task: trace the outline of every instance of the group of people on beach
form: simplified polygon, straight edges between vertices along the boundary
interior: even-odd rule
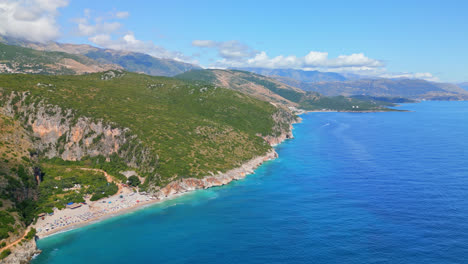
[[[122,210],[131,208],[141,203],[147,202],[156,198],[144,194],[131,192],[133,193],[116,195],[107,199],[93,202],[89,201],[79,208],[74,209],[68,208],[61,210],[56,209],[54,214],[45,216],[44,218],[38,220],[36,227],[39,235],[47,235],[50,233],[54,233],[60,230],[91,221],[107,215],[117,213]]]

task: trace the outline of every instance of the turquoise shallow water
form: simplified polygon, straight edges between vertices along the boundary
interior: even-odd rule
[[[468,263],[468,102],[424,102],[417,104],[408,104],[401,108],[415,111],[403,113],[313,113],[303,116],[304,122],[295,126],[295,140],[289,140],[277,147],[280,158],[263,164],[253,175],[227,186],[198,191],[171,201],[76,230],[39,240],[37,245],[44,251],[32,263],[302,263]]]

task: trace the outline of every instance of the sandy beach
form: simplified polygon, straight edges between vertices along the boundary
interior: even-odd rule
[[[263,156],[257,157],[247,162],[242,166],[214,176],[208,176],[202,179],[197,179],[189,178],[174,182],[162,189],[157,194],[153,195],[136,192],[130,187],[119,186],[119,192],[113,196],[96,201],[85,200],[86,202],[76,209],[67,208],[60,210],[56,209],[52,215],[41,216],[33,226],[37,231],[37,237],[40,239],[58,233],[74,229],[111,217],[139,209],[149,205],[161,202],[178,197],[193,190],[207,188],[224,185],[234,180],[245,178],[248,174],[252,174],[256,168],[266,161],[277,157],[276,151],[272,150]]]
[[[78,208],[74,209],[67,208],[60,210],[56,209],[53,215],[47,215],[38,219],[37,223],[32,227],[36,228],[38,238],[42,238],[61,232],[77,228],[98,221],[117,215],[123,214],[135,210],[142,208],[146,205],[148,205],[164,201],[171,198],[174,198],[175,196],[164,199],[159,199],[149,195],[136,192],[134,192],[131,188],[123,187],[121,192],[113,196],[92,202],[87,199],[85,204]]]
[[[273,149],[264,155],[256,157],[246,162],[241,166],[220,174],[207,176],[201,179],[187,178],[175,181],[169,184],[154,194],[135,192],[134,188],[128,187],[118,184],[119,188],[118,193],[110,197],[95,201],[90,201],[89,198],[85,199],[85,204],[73,209],[67,208],[61,210],[55,209],[53,214],[40,217],[33,226],[36,230],[38,239],[62,232],[74,229],[118,215],[124,214],[144,207],[153,204],[158,203],[175,198],[192,191],[199,189],[204,189],[227,184],[235,180],[239,180],[245,178],[248,174],[253,174],[255,169],[265,161],[277,158],[277,153]],[[292,139],[292,124],[288,135],[283,134],[276,138],[276,142],[269,142],[272,146],[278,144],[287,139]],[[103,172],[109,182],[114,181],[106,172],[98,169],[84,169]],[[297,122],[302,121],[299,118]]]

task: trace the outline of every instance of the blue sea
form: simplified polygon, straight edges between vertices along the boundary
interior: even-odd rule
[[[468,263],[468,102],[424,102],[399,106],[412,112],[364,113],[311,113],[302,116],[303,122],[294,126],[294,138],[276,147],[280,158],[265,163],[246,179],[221,187],[197,191],[170,201],[82,228],[39,240],[38,247],[44,251],[32,263],[243,263],[437,263]]]

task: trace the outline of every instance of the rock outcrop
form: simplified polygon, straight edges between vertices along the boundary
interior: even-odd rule
[[[39,254],[41,251],[37,249],[36,244],[34,239],[31,239],[31,240],[23,242],[21,245],[17,245],[16,247],[11,250],[11,254],[7,257],[4,259],[0,261],[0,263],[5,264],[25,264],[29,263],[32,258],[35,254]]]
[[[296,123],[301,122],[301,118],[295,115],[288,110],[283,108],[279,107],[277,112],[274,113],[272,117],[275,122],[273,129],[275,135],[269,135],[263,137],[266,142],[272,146],[275,146],[287,139],[293,139],[293,134],[292,132],[293,128],[292,124]]]
[[[234,180],[239,180],[245,178],[247,174],[252,174],[257,167],[261,165],[265,161],[273,159],[277,157],[277,154],[273,149],[263,156],[257,157],[243,164],[241,167],[230,170],[225,173],[219,173],[216,175],[207,176],[200,179],[194,178],[186,178],[173,181],[163,188],[159,190],[154,194],[158,199],[162,199],[178,194],[180,194],[199,189],[206,189],[211,187],[225,185],[229,183]]]
[[[44,101],[32,102],[31,95],[27,92],[22,93],[13,93],[7,97],[6,101],[0,109],[0,112],[11,117],[15,116],[20,117],[24,125],[32,134],[36,139],[33,146],[43,155],[49,158],[58,157],[64,160],[75,161],[79,160],[85,156],[96,156],[101,155],[109,159],[114,153],[124,160],[130,167],[139,167],[143,171],[152,172],[157,164],[157,157],[151,153],[149,149],[143,146],[142,142],[127,128],[120,128],[109,123],[105,123],[101,120],[92,119],[88,117],[79,116],[71,110],[65,110],[57,106],[47,105]]]
[[[252,159],[237,168],[232,169],[224,173],[213,174],[202,178],[184,178],[173,181],[161,189],[157,188],[150,188],[149,192],[159,199],[163,199],[175,195],[180,194],[199,189],[204,189],[216,186],[226,185],[227,184],[234,180],[239,180],[245,178],[247,174],[252,174],[256,168],[264,162],[268,160],[274,159],[278,156],[274,149],[272,149],[264,155]],[[293,138],[293,128],[292,124],[300,122],[301,118],[284,108],[278,106],[278,110],[272,115],[275,125],[272,132],[276,135],[270,135],[262,137],[268,144],[272,146],[279,144],[285,140]]]
[[[109,159],[115,154],[122,159],[131,167],[137,168],[141,171],[150,173],[154,171],[157,165],[158,157],[151,151],[127,128],[118,127],[114,124],[82,116],[71,110],[63,109],[57,106],[47,104],[42,100],[36,100],[27,92],[20,93],[14,92],[9,95],[4,95],[0,87],[0,113],[20,120],[32,138],[33,147],[43,156],[50,158],[58,157],[64,160],[77,161],[86,156],[103,156]],[[202,178],[182,178],[174,179],[164,187],[150,186],[148,192],[161,199],[199,189],[203,189],[227,184],[234,180],[243,179],[265,161],[276,158],[277,154],[274,149],[270,149],[266,154],[252,159],[246,162],[241,166],[223,173],[219,172]],[[275,145],[289,138],[293,138],[291,124],[298,122],[299,118],[285,109],[279,108],[273,115],[275,123],[273,129],[273,135],[262,137],[271,145]],[[38,253],[33,239],[13,249],[10,256],[4,259],[1,263],[28,263],[33,255]]]

